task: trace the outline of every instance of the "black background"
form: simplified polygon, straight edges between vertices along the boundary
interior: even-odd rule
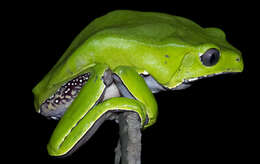
[[[86,1],[82,3],[76,2],[55,4],[51,3],[41,3],[15,4],[15,8],[11,7],[8,13],[14,14],[6,25],[10,30],[11,40],[7,43],[10,47],[6,56],[12,58],[7,61],[8,66],[3,70],[10,81],[2,80],[6,85],[2,85],[4,89],[8,89],[7,97],[8,109],[12,114],[4,116],[5,120],[3,134],[8,138],[4,140],[8,146],[4,147],[5,151],[4,156],[12,159],[30,162],[50,162],[57,163],[61,162],[108,163],[113,163],[114,157],[114,151],[118,138],[118,125],[108,120],[87,143],[71,156],[64,159],[50,157],[47,153],[46,145],[57,122],[46,119],[35,112],[33,105],[33,97],[31,90],[52,67],[74,38],[84,27],[94,19],[116,9],[125,9],[163,12],[188,18],[198,23],[203,27],[218,27],[225,31],[228,41],[242,52],[245,65],[244,73],[222,76],[205,79],[195,82],[192,87],[185,90],[172,92],[163,92],[155,95],[159,109],[159,115],[157,123],[143,132],[142,141],[142,163],[167,163],[204,162],[210,163],[216,162],[248,161],[254,154],[249,146],[254,146],[253,138],[254,134],[254,111],[257,107],[253,107],[253,95],[256,90],[256,81],[251,80],[250,73],[256,77],[258,68],[253,63],[257,54],[252,52],[250,46],[255,34],[250,34],[257,23],[252,18],[256,12],[251,5],[238,2],[230,4],[226,2],[209,2],[205,3],[177,2],[132,2],[94,2]]]

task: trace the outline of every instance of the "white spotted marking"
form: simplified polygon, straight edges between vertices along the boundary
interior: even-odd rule
[[[66,88],[68,89],[64,92],[67,93],[70,91],[70,88]]]

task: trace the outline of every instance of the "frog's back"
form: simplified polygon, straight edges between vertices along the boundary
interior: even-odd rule
[[[89,38],[97,33],[105,31],[111,34],[115,33],[120,34],[123,36],[131,38],[135,40],[149,42],[156,43],[156,41],[160,41],[167,37],[175,34],[179,32],[179,34],[187,32],[191,30],[191,29],[196,30],[201,30],[201,27],[192,21],[182,17],[170,15],[168,14],[156,12],[146,12],[126,10],[116,10],[109,13],[101,17],[97,18],[93,21],[83,30],[81,32],[75,39],[65,53],[65,56],[70,54],[81,45]],[[180,30],[184,31],[186,32],[180,32]],[[189,27],[192,26],[192,28]]]
[[[93,43],[100,38],[110,38],[112,37],[130,41],[138,42],[138,45],[143,44],[153,48],[157,45],[165,45],[173,43],[178,46],[178,44],[182,47],[193,40],[188,36],[193,36],[195,35],[190,35],[191,29],[197,31],[202,29],[199,25],[187,19],[180,17],[161,13],[151,12],[144,12],[124,10],[116,10],[94,20],[76,37],[60,59],[52,69],[45,77],[43,80],[45,84],[53,85],[64,81],[69,77],[74,76],[87,67],[97,61],[102,61],[109,65],[112,61],[114,66],[120,63],[129,65],[129,63],[133,63],[140,64],[137,62],[143,60],[143,54],[136,54],[140,51],[136,51],[132,53],[135,53],[135,57],[131,57],[134,61],[130,61],[126,56],[120,58],[117,64],[113,62],[111,54],[101,58],[99,54],[95,52],[98,50],[105,55],[101,50],[102,46],[101,42]],[[154,57],[154,62],[159,61],[157,52],[155,59]],[[113,51],[117,53],[115,55],[123,54],[118,50]],[[129,43],[125,43],[121,46],[126,47]],[[163,71],[169,71],[162,68],[157,68]],[[109,40],[104,43],[109,45]],[[187,41],[184,41],[183,38],[187,38]],[[156,50],[149,50],[153,53]],[[149,49],[144,50],[148,53]],[[197,37],[195,42],[198,42]],[[129,52],[127,55],[132,55]]]

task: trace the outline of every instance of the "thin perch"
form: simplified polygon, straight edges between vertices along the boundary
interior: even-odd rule
[[[125,112],[120,114],[118,118],[119,124],[119,133],[120,137],[118,143],[118,144],[115,150],[115,164],[126,164],[141,164],[141,125],[139,117],[136,113],[132,112]]]

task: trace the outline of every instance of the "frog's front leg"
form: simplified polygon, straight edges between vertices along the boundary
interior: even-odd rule
[[[94,134],[97,129],[104,121],[108,119],[111,113],[125,111],[136,112],[140,118],[140,121],[143,127],[146,119],[146,112],[145,105],[137,100],[124,97],[116,97],[120,94],[114,94],[115,85],[113,84],[113,80],[111,72],[106,65],[99,64],[94,67],[92,72],[88,81],[82,88],[80,92],[63,116],[54,131],[47,147],[49,154],[53,156],[61,156],[70,154],[86,141]]]
[[[118,66],[113,72],[113,78],[122,96],[130,98],[135,99],[145,105],[145,112],[147,116],[147,120],[145,125],[144,128],[150,126],[156,122],[157,117],[158,113],[156,100],[155,100],[154,96],[142,77],[132,68],[127,66]]]

